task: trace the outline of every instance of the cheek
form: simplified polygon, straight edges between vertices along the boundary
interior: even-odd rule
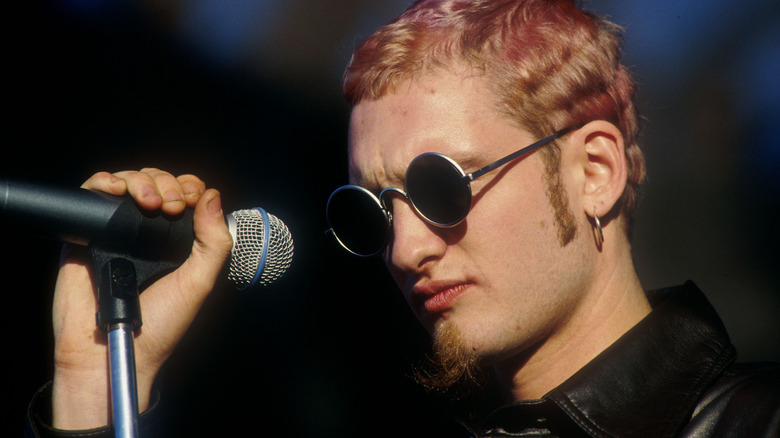
[[[467,236],[471,242],[478,241],[490,247],[489,252],[495,254],[499,258],[504,257],[511,258],[520,257],[527,258],[532,255],[535,249],[543,246],[548,238],[554,231],[554,217],[542,187],[530,187],[524,186],[513,190],[496,191],[495,196],[485,196],[473,209],[468,218],[469,231]],[[512,185],[504,184],[511,189]],[[500,187],[495,185],[494,190]]]
[[[468,231],[460,246],[471,255],[473,261],[477,264],[488,287],[494,290],[540,290],[553,274],[549,272],[561,256],[559,238],[555,222],[555,216],[546,195],[543,183],[520,182],[514,185],[505,180],[492,188],[496,190],[495,196],[484,196],[469,216]]]

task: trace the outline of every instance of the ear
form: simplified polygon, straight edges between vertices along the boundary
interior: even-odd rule
[[[606,121],[599,120],[588,123],[574,133],[570,139],[574,144],[575,148],[576,164],[581,172],[581,207],[589,218],[593,216],[613,218],[610,214],[622,195],[627,181],[627,167],[625,155],[625,147],[621,131],[614,125]]]

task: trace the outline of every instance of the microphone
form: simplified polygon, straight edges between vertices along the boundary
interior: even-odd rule
[[[192,219],[193,209],[187,208],[182,215],[175,217],[142,211],[132,199],[83,189],[68,189],[6,179],[0,181],[0,216],[31,232],[74,244],[98,248],[102,251],[130,257],[146,266],[140,276],[148,279],[164,270],[174,270],[189,256],[194,238]],[[255,285],[267,285],[281,277],[291,265],[294,247],[292,237],[286,225],[275,216],[259,208],[240,210],[224,216],[234,242],[230,257],[228,277],[240,291]]]

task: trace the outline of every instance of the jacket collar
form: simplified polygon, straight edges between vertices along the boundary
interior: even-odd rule
[[[552,421],[558,416],[558,424],[567,429],[573,421],[582,430],[593,436],[629,436],[638,432],[643,436],[665,437],[674,435],[685,423],[705,389],[723,373],[724,369],[734,361],[736,354],[720,318],[699,289],[693,283],[689,282],[681,286],[650,292],[648,297],[653,307],[652,312],[593,360],[565,382],[537,401],[515,403],[499,409],[489,416],[485,423],[485,429],[498,428],[507,429],[505,422],[511,418],[509,428],[537,428],[542,418]]]

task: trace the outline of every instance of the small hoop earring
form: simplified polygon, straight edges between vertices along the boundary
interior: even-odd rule
[[[596,209],[594,205],[594,215],[593,215],[596,226],[597,231],[598,243],[599,248],[601,248],[604,242],[604,237],[602,227],[599,219],[597,215],[596,214]]]

